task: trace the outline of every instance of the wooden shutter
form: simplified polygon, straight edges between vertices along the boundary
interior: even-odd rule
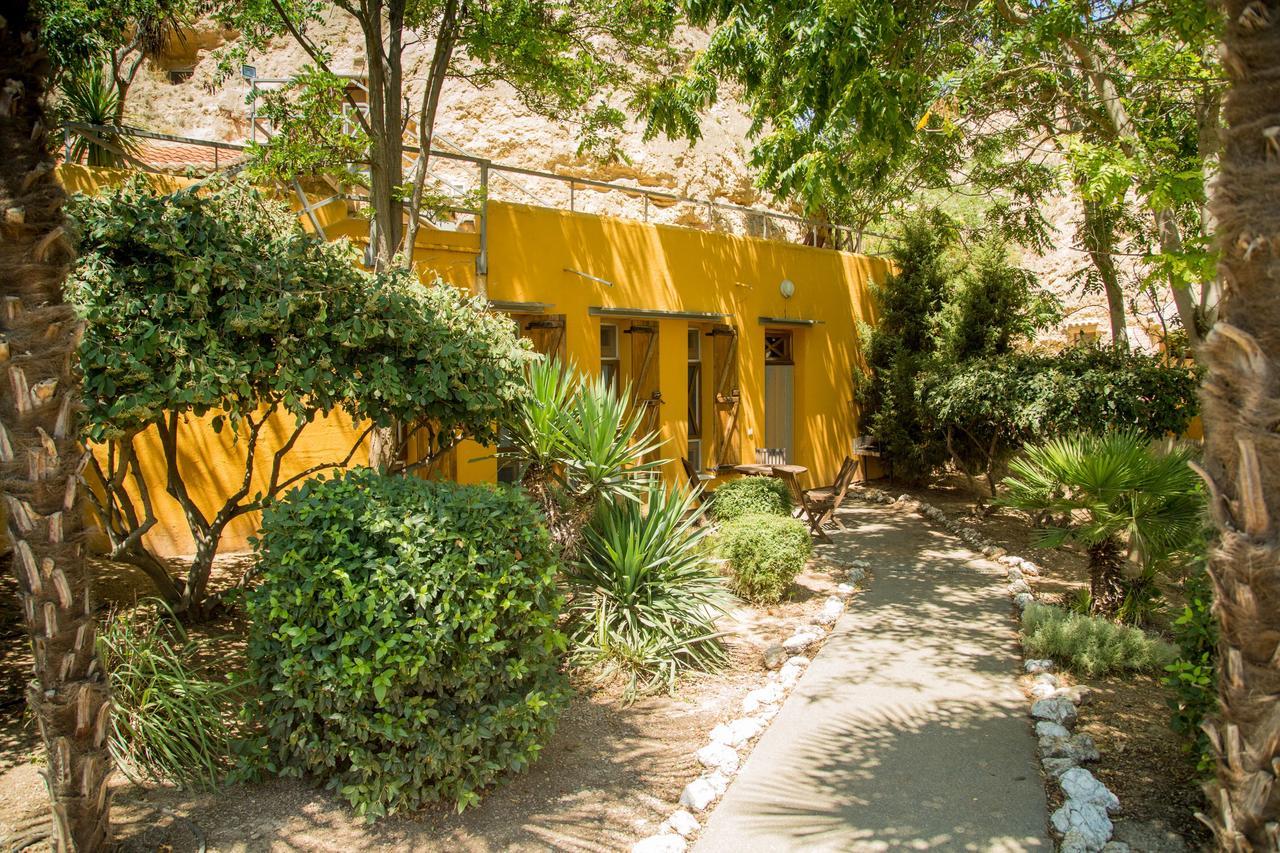
[[[631,369],[629,379],[635,407],[642,409],[645,432],[656,432],[659,428],[662,399],[658,378],[659,331],[656,323],[644,322],[634,322],[626,331],[631,337]]]
[[[555,315],[527,316],[521,318],[521,334],[532,342],[535,351],[549,357],[564,361],[564,354],[566,321],[564,313]]]
[[[738,334],[736,329],[727,325],[717,325],[709,332],[713,342],[712,353],[712,368],[714,372],[714,401],[716,438],[712,468],[725,468],[740,464],[740,450],[738,434],[738,427],[741,404],[738,370]]]

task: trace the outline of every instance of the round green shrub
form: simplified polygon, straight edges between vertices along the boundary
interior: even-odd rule
[[[759,514],[790,517],[793,505],[789,488],[782,480],[769,477],[743,477],[727,482],[715,489],[711,505],[711,513],[717,521],[727,522],[749,514]]]
[[[776,603],[784,597],[797,574],[802,570],[812,553],[812,543],[806,525],[798,519],[773,515],[749,514],[725,525],[719,534],[721,554],[730,562],[732,590],[740,597],[753,603],[766,604]]]
[[[332,479],[310,481],[264,511],[261,538],[255,542],[262,581],[246,596],[250,626],[249,659],[260,697],[249,712],[266,730],[251,758],[260,768],[282,775],[320,777],[367,817],[412,810],[439,799],[455,802],[459,810],[479,801],[479,791],[507,770],[521,770],[537,757],[569,692],[558,665],[566,642],[556,626],[563,601],[556,590],[556,565],[547,535],[533,506],[517,490],[385,477],[363,468]]]

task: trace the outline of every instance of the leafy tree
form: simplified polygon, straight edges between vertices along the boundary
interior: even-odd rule
[[[1202,354],[1209,369],[1204,388],[1205,455],[1203,469],[1218,537],[1209,553],[1209,571],[1215,588],[1214,607],[1221,629],[1218,684],[1221,712],[1208,729],[1217,760],[1216,781],[1207,788],[1217,848],[1236,852],[1274,849],[1280,836],[1280,786],[1276,785],[1276,761],[1280,758],[1280,717],[1276,700],[1280,657],[1280,551],[1280,451],[1273,413],[1280,410],[1280,319],[1275,298],[1280,289],[1276,224],[1280,221],[1280,97],[1280,3],[1229,0],[1220,6],[1225,15],[1222,61],[1232,80],[1223,110],[1225,121],[1221,174],[1213,202],[1223,295],[1219,319]]]
[[[307,26],[330,13],[353,18],[363,33],[368,87],[368,110],[353,108],[372,206],[377,264],[382,269],[410,256],[427,188],[429,158],[441,96],[447,81],[454,78],[472,85],[510,84],[519,102],[544,117],[576,124],[584,149],[609,149],[612,134],[626,117],[604,92],[630,90],[635,80],[667,70],[675,58],[669,44],[677,18],[676,4],[667,0],[588,1],[569,4],[538,0],[489,0],[483,3],[454,0],[276,0],[223,0],[214,7],[218,19],[241,32],[234,51],[223,54],[224,68],[229,70],[240,56],[263,48],[272,38],[287,34],[306,51],[314,66],[296,86],[299,116],[283,139],[289,156],[269,156],[265,162],[276,173],[288,175],[323,166],[328,172],[333,158],[312,153],[336,145],[331,123],[305,119],[319,107],[327,110],[340,82],[332,73],[330,46],[315,39]],[[404,63],[406,47],[419,43],[432,45],[431,60],[409,111],[409,79]],[[408,177],[402,164],[415,146],[404,141],[409,134],[420,153]]]
[[[870,433],[893,457],[895,470],[908,481],[921,481],[945,458],[929,434],[930,427],[916,391],[918,380],[936,351],[935,321],[946,296],[949,273],[945,255],[954,234],[949,222],[932,215],[908,220],[903,227],[901,240],[892,251],[896,269],[885,282],[871,288],[877,310],[876,325],[859,329],[864,368],[855,369],[854,381],[863,432]]]
[[[201,7],[199,0],[36,0],[35,7],[44,19],[48,50],[64,99],[60,106],[63,119],[86,124],[122,126],[129,92],[146,57],[162,49],[171,38],[183,39],[183,27],[193,21]],[[90,165],[114,165],[121,151],[128,153],[119,136],[109,132],[79,136],[80,143],[89,146]],[[92,162],[103,157],[103,151],[112,162]],[[96,140],[106,141],[108,148]]]
[[[1194,454],[1188,447],[1175,447],[1165,452],[1153,452],[1142,435],[1115,431],[1101,436],[1084,434],[1055,439],[1033,447],[1011,463],[1011,475],[1003,481],[1008,491],[1000,503],[1030,512],[1047,514],[1065,519],[1065,526],[1045,528],[1040,543],[1050,548],[1071,540],[1085,547],[1089,555],[1090,609],[1096,615],[1116,617],[1127,604],[1132,612],[1136,596],[1144,595],[1153,574],[1181,550],[1198,542],[1203,502],[1197,479],[1187,464]],[[1128,581],[1123,573],[1126,559],[1138,568],[1139,577]]]
[[[77,325],[74,310],[63,297],[63,284],[70,255],[62,213],[63,193],[53,175],[43,107],[48,69],[37,10],[26,0],[6,4],[0,30],[0,79],[5,81],[0,104],[0,291],[0,362],[4,362],[6,381],[0,384],[0,494],[4,498],[11,558],[33,658],[33,671],[26,698],[46,752],[44,776],[51,803],[53,848],[61,852],[106,850],[110,836],[108,779],[113,768],[106,742],[111,729],[111,702],[106,674],[97,655],[94,605],[82,534],[81,492],[75,475],[80,455],[76,401],[79,389],[74,360]],[[27,847],[41,838],[10,837],[9,844]]]
[[[85,241],[71,281],[71,296],[87,323],[80,351],[89,439],[106,449],[89,460],[95,508],[112,545],[111,557],[142,567],[176,609],[200,613],[205,606],[210,568],[226,526],[310,474],[349,462],[371,429],[394,419],[405,425],[403,442],[421,434],[436,456],[466,434],[483,441],[496,438],[496,423],[513,413],[525,393],[520,373],[527,354],[511,323],[448,285],[424,286],[407,270],[373,274],[360,269],[348,244],[321,242],[303,232],[294,216],[283,206],[238,183],[161,195],[138,177],[121,188],[76,201]],[[186,582],[178,583],[146,549],[142,538],[156,523],[153,501],[138,458],[138,441],[146,430],[157,433],[165,466],[164,489],[180,506],[197,548]],[[242,477],[209,514],[190,490],[182,462],[200,429],[186,420],[210,414],[214,430],[231,429],[246,451]],[[367,427],[347,453],[287,476],[283,460],[317,417],[338,410]],[[293,429],[276,440],[268,477],[254,477],[255,460],[265,440],[264,430],[275,415],[292,416]]]
[[[1167,289],[1193,344],[1211,320],[1216,296],[1210,285],[1204,183],[1216,164],[1220,74],[1213,47],[1215,17],[1192,0],[1121,0],[1104,4],[1079,0],[986,0],[974,3],[801,0],[741,2],[686,0],[691,20],[714,29],[709,47],[680,75],[671,75],[639,99],[654,133],[696,137],[701,114],[729,82],[740,88],[752,111],[755,161],[763,186],[810,209],[849,213],[857,224],[892,218],[927,190],[932,204],[980,198],[987,222],[1007,238],[1036,249],[1044,242],[1038,199],[1065,183],[1082,202],[1081,248],[1095,263],[1084,283],[1106,291],[1117,343],[1122,341],[1125,304],[1119,261],[1126,253],[1142,257],[1145,276],[1135,286],[1146,292]]]

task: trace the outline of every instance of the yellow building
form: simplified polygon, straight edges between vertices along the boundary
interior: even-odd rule
[[[422,273],[486,295],[496,309],[509,313],[539,351],[558,354],[587,373],[602,373],[633,389],[637,403],[666,442],[662,455],[672,460],[663,471],[671,482],[683,482],[682,456],[707,473],[722,477],[737,463],[755,461],[757,449],[809,468],[802,485],[830,483],[859,433],[851,383],[859,323],[872,321],[868,284],[887,275],[886,260],[793,243],[493,201],[486,203],[482,225],[474,231],[428,231],[421,234],[414,255]],[[226,437],[193,422],[201,436],[184,468],[212,508],[225,472],[241,470],[242,451]],[[159,554],[183,553],[191,546],[181,514],[164,493],[158,465],[147,464],[149,482],[155,475],[158,524],[148,541]],[[334,418],[297,445],[287,467],[299,470],[328,455],[343,456],[358,428]],[[491,450],[467,442],[455,452],[452,469],[460,482],[495,482],[500,475]],[[366,222],[347,216],[345,203],[329,203],[313,213],[327,236],[367,241]],[[63,180],[69,189],[87,191],[120,177],[63,166]],[[259,521],[250,514],[229,529],[223,549],[241,549]]]

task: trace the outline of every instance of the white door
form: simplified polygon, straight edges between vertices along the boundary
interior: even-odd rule
[[[766,410],[765,433],[765,445],[771,449],[781,449],[783,457],[788,463],[792,460],[793,422],[793,387],[794,365],[786,364],[765,364],[765,404]]]

